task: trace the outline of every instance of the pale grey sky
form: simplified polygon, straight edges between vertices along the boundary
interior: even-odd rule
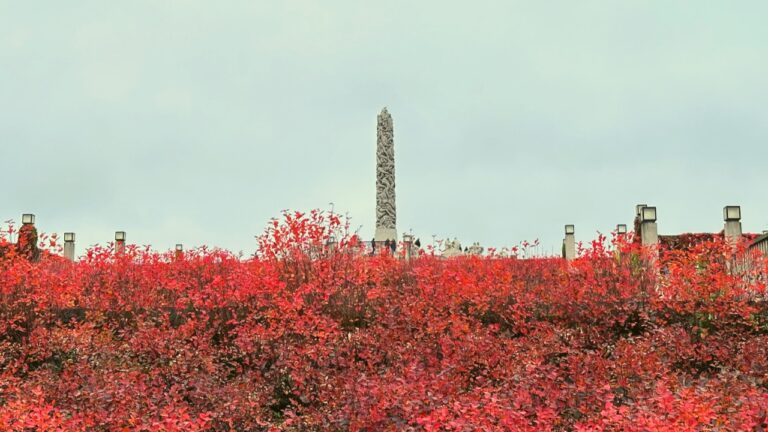
[[[205,244],[252,252],[255,236],[282,209],[326,208],[332,200],[369,239],[374,229],[376,113],[386,105],[394,118],[397,167],[398,230],[412,229],[427,244],[434,234],[499,246],[540,238],[546,250],[559,248],[563,224],[576,223],[577,239],[586,240],[631,220],[636,202],[658,205],[660,233],[720,230],[724,204],[742,204],[745,231],[768,230],[767,171],[768,145],[768,1],[676,1],[386,1],[18,1],[0,1],[0,221],[33,211],[41,231],[77,231],[79,253],[89,244],[111,241],[115,229],[127,230],[129,241],[165,249],[180,241],[189,246]]]

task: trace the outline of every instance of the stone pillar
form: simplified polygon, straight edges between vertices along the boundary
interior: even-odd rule
[[[640,238],[642,246],[658,246],[658,241],[657,216],[656,207],[648,206],[644,206],[639,209],[639,218]]]
[[[395,165],[394,154],[393,125],[392,118],[385,107],[378,116],[377,131],[377,154],[376,177],[376,221],[375,242],[397,241],[396,220],[395,181]]]
[[[565,259],[570,261],[576,258],[575,225],[565,225],[565,237],[563,241],[563,255]]]
[[[725,224],[724,227],[724,236],[726,240],[733,243],[737,243],[741,239],[742,235],[741,215],[740,206],[726,206],[723,211]]]
[[[656,222],[644,222],[641,226],[641,244],[645,246],[653,246],[658,245],[658,231]]]
[[[126,234],[124,231],[115,232],[115,254],[120,255],[124,254],[125,250]]]
[[[63,250],[64,258],[70,261],[74,261],[75,257],[75,233],[68,232],[70,233],[64,233],[64,246]]]

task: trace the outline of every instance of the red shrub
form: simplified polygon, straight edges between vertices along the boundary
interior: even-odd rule
[[[221,250],[195,249],[180,257],[130,247],[120,256],[110,248],[93,248],[75,264],[57,258],[55,237],[34,263],[5,244],[0,262],[0,429],[5,430],[539,430],[617,431],[625,430],[765,430],[768,409],[767,310],[764,300],[765,261],[714,237],[675,250],[648,251],[616,238],[610,245],[600,237],[576,260],[463,257],[447,260],[427,253],[408,263],[391,255],[366,256],[343,222],[336,215],[287,213],[258,238],[259,254],[247,261]]]

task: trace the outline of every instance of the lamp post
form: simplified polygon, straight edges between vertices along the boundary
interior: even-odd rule
[[[115,252],[117,255],[121,255],[125,252],[125,248],[126,234],[124,231],[118,231],[116,232],[115,233]]]
[[[34,262],[38,261],[40,257],[40,252],[38,244],[38,234],[35,225],[35,214],[22,214],[22,224],[17,234],[16,248],[19,254]]]
[[[409,233],[404,233],[403,236],[403,244],[405,252],[405,257],[406,261],[410,261],[412,253],[413,241],[413,235]]]
[[[658,243],[657,212],[656,207],[652,206],[642,205],[642,207],[638,206],[639,208],[640,236],[642,245],[647,246],[656,246]]]
[[[647,206],[647,204],[637,204],[635,207],[635,215],[633,223],[633,228],[635,236],[638,240],[641,232],[641,216],[642,208]]]
[[[63,252],[64,254],[64,258],[70,261],[74,261],[75,253],[75,233],[69,232],[64,232],[64,248]]]
[[[337,244],[337,240],[335,236],[336,235],[330,235],[326,241],[326,246],[329,251],[334,251],[336,248]]]
[[[725,224],[724,227],[724,233],[725,239],[733,243],[737,242],[742,237],[741,212],[740,206],[725,206],[723,210],[723,215]]]
[[[625,224],[616,224],[616,239],[619,241],[613,245],[617,248],[614,252],[615,257],[620,260],[621,258],[621,244],[625,242],[628,230],[627,225]]]
[[[575,259],[576,255],[575,230],[575,226],[573,224],[565,225],[565,237],[563,241],[564,248],[563,253],[564,258],[569,261]]]

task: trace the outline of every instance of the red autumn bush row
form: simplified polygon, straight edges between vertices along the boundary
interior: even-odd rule
[[[0,430],[333,431],[421,430],[426,431],[522,430],[605,431],[765,430],[768,410],[768,309],[765,302],[766,261],[715,237],[681,250],[646,251],[621,239],[596,239],[577,260],[468,257],[445,260],[426,253],[410,262],[388,255],[366,256],[336,216],[293,213],[271,223],[259,240],[259,256],[244,260],[220,250],[198,249],[176,256],[130,247],[120,256],[109,247],[92,249],[74,264],[45,251],[37,263],[9,250],[0,260]],[[342,241],[333,248],[325,243],[332,232]]]

